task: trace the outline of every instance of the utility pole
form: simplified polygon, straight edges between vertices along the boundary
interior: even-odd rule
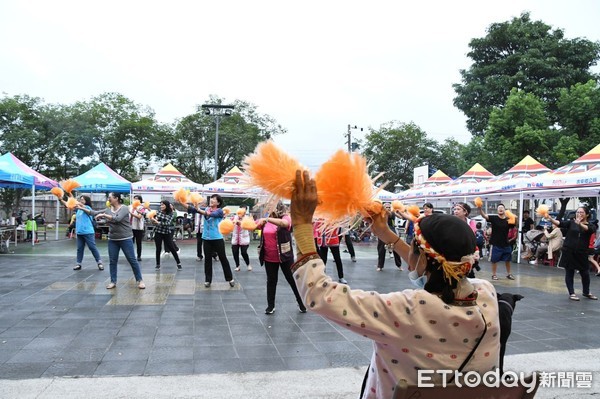
[[[354,129],[359,129],[356,125],[354,126],[350,126],[352,125],[348,124],[348,128],[347,133],[345,136],[347,136],[347,148],[349,153],[352,152],[353,149],[352,142],[351,130]],[[363,131],[363,129],[361,126],[360,131]]]

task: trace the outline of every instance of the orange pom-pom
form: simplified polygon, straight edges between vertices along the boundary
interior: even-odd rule
[[[198,206],[204,199],[202,195],[201,194],[196,192],[193,192],[189,194],[190,201],[194,206]]]
[[[143,204],[145,209],[150,209],[150,203],[149,201],[145,201],[147,202],[143,202],[145,203]]]
[[[535,211],[538,216],[545,218],[549,218],[549,206],[544,204],[538,206]]]
[[[70,195],[71,195],[72,191],[81,186],[80,185],[77,181],[76,181],[72,179],[68,179],[68,180],[61,182],[60,184],[64,190],[64,191]]]
[[[54,187],[51,189],[51,193],[57,197],[57,198],[62,199],[64,195],[64,191],[59,187]]]
[[[244,168],[249,177],[251,184],[257,186],[261,187],[267,191],[279,197],[291,199],[293,183],[298,169],[305,170],[306,168],[299,163],[296,159],[290,156],[272,141],[266,141],[258,145],[254,153],[248,156],[244,160]]]
[[[223,235],[227,235],[232,233],[234,228],[234,226],[233,222],[229,218],[225,218],[220,222],[218,226],[219,232]]]
[[[409,213],[416,218],[415,219],[419,217],[420,215],[420,210],[419,206],[415,205],[410,205],[412,206],[408,206],[407,209],[408,213]]]
[[[403,212],[405,209],[406,208],[402,202],[398,200],[394,200],[391,204],[392,209],[395,211]]]
[[[188,200],[188,193],[185,189],[181,188],[179,189],[173,193],[174,199],[178,202],[182,204],[187,204]]]
[[[373,186],[374,180],[369,177],[366,159],[357,153],[348,153],[339,149],[329,160],[324,163],[315,176],[320,203],[315,213],[316,215],[325,219],[330,223],[341,221],[345,217],[354,215],[358,213],[365,214],[376,210],[374,206],[379,209],[380,205],[373,205]]]
[[[78,202],[74,197],[69,197],[66,203],[66,207],[69,209],[73,209],[77,206]]]
[[[150,210],[152,211],[148,212],[147,217],[151,219],[154,219],[157,213],[157,211],[155,210]]]
[[[223,210],[224,215],[227,216],[231,213],[231,209],[228,207],[224,207]]]
[[[481,208],[483,206],[483,202],[481,198],[480,197],[476,197],[473,202],[474,202],[474,204],[477,208]]]
[[[508,220],[508,224],[512,225],[516,225],[516,215],[511,212],[510,210],[506,210],[505,213],[506,216]]]
[[[239,218],[244,217],[244,216],[246,213],[246,209],[244,208],[238,208],[238,210],[236,212]]]
[[[257,229],[257,226],[254,220],[251,216],[246,216],[242,219],[241,226],[242,229],[252,231]]]
[[[133,201],[131,205],[134,210],[138,208],[141,204],[140,200],[137,200],[137,199]]]
[[[362,213],[364,217],[368,217],[371,215],[375,215],[384,212],[383,203],[378,199],[373,199],[370,204],[365,207],[361,212]]]

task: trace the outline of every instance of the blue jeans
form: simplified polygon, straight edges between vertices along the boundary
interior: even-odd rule
[[[110,274],[111,282],[116,283],[117,281],[117,266],[120,250],[122,250],[133,271],[133,273],[137,282],[142,281],[140,266],[135,256],[134,248],[132,239],[127,239],[123,240],[108,240],[108,249],[110,265]]]
[[[95,243],[95,234],[77,234],[77,265],[81,265],[83,258],[84,253],[85,245],[88,247],[95,259],[98,264],[102,263],[100,255]]]

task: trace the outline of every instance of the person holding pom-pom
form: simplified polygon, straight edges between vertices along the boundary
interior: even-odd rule
[[[162,248],[162,243],[164,242],[166,252],[170,252],[175,260],[177,265],[177,270],[182,270],[181,262],[177,251],[174,246],[170,228],[172,223],[173,215],[172,207],[169,201],[163,200],[160,204],[160,210],[151,220],[154,225],[155,223],[154,237],[156,248],[156,270],[159,270],[161,266],[160,263]]]
[[[209,206],[203,209],[196,210],[204,217],[204,228],[202,237],[204,253],[205,287],[210,287],[212,283],[213,272],[212,263],[213,259],[211,255],[216,252],[222,266],[225,279],[232,288],[235,284],[229,262],[226,256],[224,239],[222,234],[219,230],[219,223],[224,219],[223,204],[223,200],[221,196],[217,194],[212,194],[209,199]]]
[[[233,219],[234,227],[231,243],[232,245],[232,252],[236,266],[234,271],[240,271],[240,261],[239,256],[241,250],[242,257],[246,265],[248,271],[252,271],[252,268],[248,254],[248,250],[250,242],[250,232],[242,227],[242,222],[247,210],[247,205],[241,205]]]
[[[491,246],[492,246],[490,260],[492,264],[492,280],[499,280],[496,273],[497,269],[497,263],[504,260],[507,273],[507,279],[514,280],[515,278],[511,273],[512,247],[508,241],[508,237],[510,228],[509,223],[509,219],[506,213],[504,204],[499,204],[497,207],[497,215],[489,215],[484,212],[481,206],[482,205],[480,201],[475,201],[475,205],[478,207],[480,214],[486,221],[490,222],[492,229],[492,233],[489,241]]]

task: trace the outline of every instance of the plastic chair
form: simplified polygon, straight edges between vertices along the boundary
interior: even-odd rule
[[[533,399],[539,386],[540,378],[539,373],[535,373],[524,378],[528,386],[521,385],[520,380],[518,385],[513,387],[508,387],[500,384],[500,387],[488,387],[482,384],[474,387],[469,387],[465,386],[459,387],[453,384],[449,384],[445,386],[437,386],[424,388],[420,388],[415,385],[409,385],[403,380],[399,381],[394,390],[392,399],[454,399],[458,398],[463,399]],[[535,385],[531,392],[527,392],[535,378]]]

